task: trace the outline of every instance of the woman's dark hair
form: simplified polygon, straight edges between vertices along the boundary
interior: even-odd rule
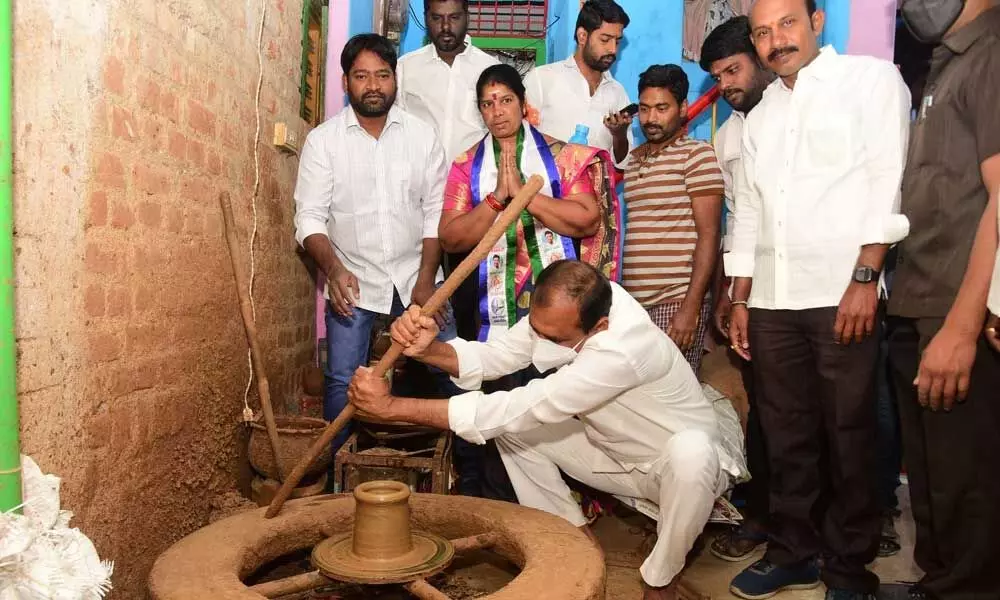
[[[386,37],[373,33],[364,33],[353,36],[345,45],[341,54],[340,61],[343,74],[348,75],[359,54],[363,51],[373,52],[388,64],[395,74],[397,62],[397,56],[394,46]]]
[[[612,289],[608,280],[595,268],[589,264],[573,260],[559,260],[546,267],[537,277],[532,302],[548,307],[553,293],[557,291],[569,298],[578,302],[580,309],[579,317],[581,330],[585,333],[589,333],[601,318],[609,316],[612,303]]]
[[[630,19],[622,7],[613,0],[587,0],[581,8],[576,24],[575,31],[582,28],[589,34],[601,27],[602,23],[621,24],[624,28],[629,25]]]
[[[520,74],[513,66],[505,64],[497,64],[486,68],[481,74],[476,85],[476,89],[477,101],[482,97],[483,91],[487,86],[494,84],[500,84],[509,88],[519,99],[523,106],[525,102],[525,88]]]
[[[700,66],[704,71],[709,72],[713,63],[717,61],[741,54],[747,54],[755,61],[757,61],[757,54],[751,40],[751,29],[748,17],[744,16],[737,16],[731,18],[717,27],[705,38],[701,50]]]
[[[652,65],[639,76],[638,88],[640,96],[644,90],[651,87],[668,89],[679,105],[686,100],[689,89],[689,83],[687,75],[680,66],[672,64]]]

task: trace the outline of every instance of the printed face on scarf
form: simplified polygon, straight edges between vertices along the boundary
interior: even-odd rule
[[[500,83],[492,83],[485,86],[479,100],[479,107],[483,120],[493,137],[499,139],[508,138],[517,134],[525,114],[524,107],[519,98],[508,86]]]

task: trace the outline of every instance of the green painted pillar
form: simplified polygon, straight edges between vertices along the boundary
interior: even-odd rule
[[[12,0],[0,0],[0,510],[7,511],[21,504],[21,484],[18,409],[16,387],[16,346],[14,312],[14,291],[12,178]]]

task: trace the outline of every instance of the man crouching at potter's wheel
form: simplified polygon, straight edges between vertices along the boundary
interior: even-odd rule
[[[560,472],[603,492],[649,499],[659,505],[658,538],[641,567],[645,600],[676,599],[678,581],[686,556],[708,520],[715,499],[729,487],[731,477],[739,476],[739,469],[721,445],[717,417],[683,354],[630,295],[586,263],[564,260],[553,263],[538,275],[528,318],[484,344],[457,339],[444,343],[436,341],[437,324],[413,306],[391,326],[393,339],[405,348],[404,354],[449,373],[461,389],[478,390],[482,383],[525,369],[530,363],[547,376],[517,389],[486,394],[475,390],[443,401],[391,396],[386,382],[364,367],[356,372],[347,395],[357,408],[382,418],[447,429],[475,444],[494,438],[521,504],[566,518],[596,541]]]

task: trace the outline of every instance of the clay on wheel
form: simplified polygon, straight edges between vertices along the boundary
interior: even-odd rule
[[[330,536],[351,531],[355,504],[352,496],[344,494],[300,499],[288,502],[276,518],[264,519],[264,508],[236,515],[202,528],[177,542],[158,558],[150,575],[150,593],[155,600],[260,600],[262,596],[250,590],[240,581],[268,562],[301,549],[310,548]],[[490,600],[604,600],[604,563],[599,551],[582,532],[561,518],[513,504],[456,496],[413,494],[410,499],[413,527],[451,539],[461,538],[493,531],[499,540],[493,550],[521,567],[522,572],[503,588],[486,597]]]

